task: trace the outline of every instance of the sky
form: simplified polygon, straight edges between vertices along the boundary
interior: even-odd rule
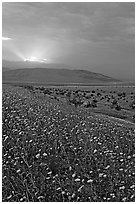
[[[23,60],[27,58],[46,59],[47,63],[62,63],[81,69],[86,69],[94,72],[98,72],[104,74],[118,78],[129,79],[134,79],[135,71],[135,4],[132,2],[86,2],[43,2],[39,3],[33,2],[16,2],[6,3],[2,3],[2,59],[16,61]]]

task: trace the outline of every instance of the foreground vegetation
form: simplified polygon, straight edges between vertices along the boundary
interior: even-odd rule
[[[99,96],[98,92],[85,92],[74,90],[72,91],[64,89],[46,89],[43,87],[35,87],[27,86],[19,87],[3,85],[3,109],[2,113],[3,125],[2,123],[3,139],[3,201],[19,201],[26,202],[33,201],[46,202],[59,201],[82,202],[89,201],[93,202],[112,201],[116,202],[123,201],[135,201],[135,153],[134,124],[127,121],[121,120],[97,113],[93,113],[98,106],[101,110],[101,103],[99,106]],[[123,104],[122,100],[118,103],[116,98],[112,98],[109,105],[113,105],[110,109],[116,111],[117,104],[127,109],[130,113],[134,114],[134,107],[128,105],[132,102]],[[123,96],[131,98],[131,94],[134,101],[134,93],[127,94],[127,91]],[[118,97],[124,97],[118,95],[114,93]],[[102,89],[102,95],[105,94]]]
[[[44,95],[61,102],[66,102],[68,106],[69,105],[72,105],[76,107],[80,107],[89,108],[92,112],[99,113],[127,120],[133,122],[135,122],[135,93],[134,86],[122,86],[116,85],[110,86],[91,86],[87,87],[83,86],[77,86],[67,87],[63,86],[59,88],[58,88],[54,86],[48,87],[38,86],[24,85],[20,85],[20,87],[23,87],[33,93],[38,93],[38,92]]]

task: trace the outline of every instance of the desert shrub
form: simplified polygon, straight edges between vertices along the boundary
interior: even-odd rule
[[[129,106],[133,109],[135,109],[135,101],[134,101],[130,103]]]
[[[73,104],[75,107],[79,107],[78,106],[82,105],[83,102],[78,98],[74,97],[75,98],[70,98],[69,101],[69,103]]]
[[[126,95],[126,93],[124,91],[122,95],[124,98]]]
[[[116,99],[114,99],[112,103],[113,105],[117,105],[117,103],[118,103]]]
[[[119,93],[116,95],[121,96],[122,96],[122,93]]]
[[[64,95],[66,93],[62,91],[61,90],[60,95]]]
[[[97,107],[97,103],[92,102],[91,106],[94,108]]]
[[[23,87],[32,93],[35,93],[35,90],[33,86],[26,85],[26,86]]]
[[[117,94],[117,95],[122,98],[123,97],[127,96],[126,95],[126,93],[124,92],[120,93]]]
[[[69,90],[66,94],[66,97],[70,97],[71,96],[71,92]]]
[[[91,103],[89,101],[85,101],[83,104],[84,107],[87,108],[92,107]]]
[[[33,86],[30,86],[28,85],[23,87],[29,90],[33,90],[34,89]]]
[[[91,98],[91,94],[89,93],[87,93],[85,97],[87,99]]]
[[[40,87],[39,90],[44,91],[46,89],[44,87]]]
[[[97,96],[101,96],[101,93],[97,93]]]
[[[101,97],[100,100],[103,100],[104,98],[105,97]]]
[[[114,108],[118,111],[122,110],[121,109],[121,106],[119,105],[118,105]]]
[[[97,102],[99,102],[95,99],[94,98],[91,104],[91,105],[93,108],[97,107]]]
[[[93,102],[96,103],[98,102],[97,99],[93,99]]]
[[[45,94],[50,94],[51,92],[47,89],[42,92]]]

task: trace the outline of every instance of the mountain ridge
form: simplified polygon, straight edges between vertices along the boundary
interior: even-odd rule
[[[3,70],[2,76],[2,80],[5,81],[12,81],[31,82],[51,83],[92,83],[98,82],[96,83],[103,82],[118,82],[119,80],[113,78],[105,75],[93,72],[86,70],[75,70],[67,69],[47,68],[25,68],[23,69],[15,69],[4,71]]]

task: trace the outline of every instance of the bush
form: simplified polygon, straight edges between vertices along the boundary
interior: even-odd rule
[[[89,101],[85,101],[83,104],[84,107],[87,108],[91,107],[92,106],[90,102]]]
[[[135,101],[132,102],[132,104],[131,102],[129,106],[133,109],[135,109]]]
[[[127,96],[126,95],[125,91],[124,93],[123,91],[123,97]]]
[[[119,105],[118,105],[114,108],[118,111],[122,110],[121,109],[121,106]]]
[[[118,103],[116,99],[114,99],[112,103],[113,105],[117,105]]]
[[[121,96],[122,96],[122,93],[119,93],[116,95]]]
[[[46,89],[44,87],[40,87],[39,90],[44,91]]]
[[[99,102],[95,99],[94,98],[91,104],[91,105],[93,108],[97,107],[97,102]]]
[[[103,100],[104,98],[105,97],[101,97],[100,100]]]
[[[97,93],[97,96],[101,96],[101,93]]]
[[[42,92],[45,94],[50,94],[51,92],[47,89]]]
[[[116,94],[120,97],[125,97],[126,95],[126,93],[124,92]]]
[[[91,94],[89,93],[85,95],[86,100],[87,99],[91,98]]]
[[[93,99],[93,103],[97,103],[98,102],[97,99]]]
[[[97,107],[97,103],[94,103],[94,102],[90,105],[94,108]]]
[[[81,105],[82,103],[82,101],[78,98],[71,98],[70,97],[69,102],[75,105],[75,107],[77,107]]]

